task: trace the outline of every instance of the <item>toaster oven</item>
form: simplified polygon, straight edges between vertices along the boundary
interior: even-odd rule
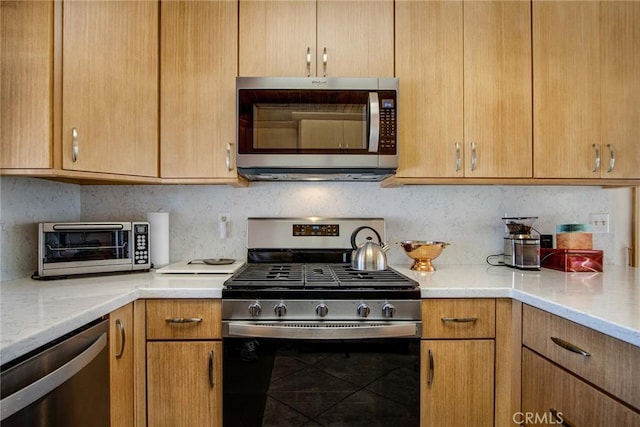
[[[46,222],[39,224],[38,273],[39,278],[85,274],[149,270],[151,266],[150,259],[149,222]]]

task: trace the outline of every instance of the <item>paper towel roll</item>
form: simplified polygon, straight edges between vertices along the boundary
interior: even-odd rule
[[[147,215],[147,219],[150,224],[150,258],[154,268],[159,268],[169,264],[169,212],[149,212]]]

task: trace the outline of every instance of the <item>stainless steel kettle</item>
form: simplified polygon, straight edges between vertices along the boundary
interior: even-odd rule
[[[351,257],[351,266],[354,270],[365,271],[379,271],[387,269],[387,261],[386,252],[390,246],[383,243],[379,233],[371,227],[367,226],[361,226],[353,231],[351,238],[351,244],[353,249]],[[374,232],[378,239],[378,243],[373,242],[371,236],[367,236],[367,241],[362,244],[358,247],[356,244],[356,236],[362,229],[368,229]]]

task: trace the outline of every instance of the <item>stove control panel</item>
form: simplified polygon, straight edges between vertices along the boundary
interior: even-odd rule
[[[421,317],[421,307],[420,300],[387,300],[381,299],[325,300],[271,299],[255,299],[251,300],[235,299],[222,299],[222,316],[224,320],[274,320],[278,319],[301,320],[379,320],[408,320],[419,321]]]
[[[293,236],[316,236],[331,237],[335,237],[339,236],[339,229],[340,229],[338,224],[293,224]]]

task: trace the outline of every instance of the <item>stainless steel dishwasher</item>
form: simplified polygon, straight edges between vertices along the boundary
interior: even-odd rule
[[[3,427],[46,427],[61,426],[70,427],[101,426],[108,427],[110,422],[108,336],[108,320],[98,320],[20,359],[2,366],[1,381],[0,422]]]

